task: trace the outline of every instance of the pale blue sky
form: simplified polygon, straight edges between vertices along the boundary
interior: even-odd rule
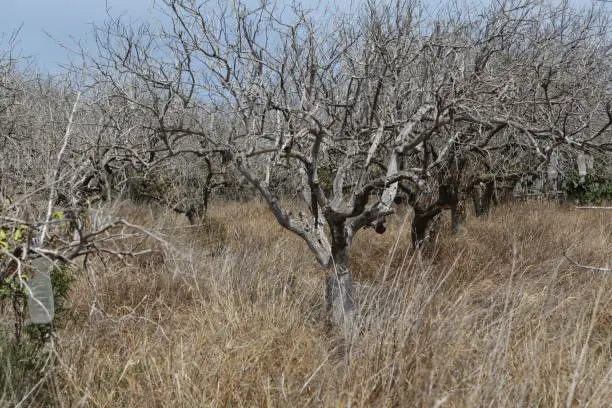
[[[84,47],[93,47],[92,24],[101,24],[107,17],[107,6],[113,16],[124,15],[136,19],[147,19],[152,17],[152,10],[153,0],[0,0],[0,34],[4,34],[4,38],[0,40],[0,49],[5,49],[7,37],[21,26],[15,55],[24,56],[32,56],[36,58],[37,66],[42,72],[52,72],[58,70],[57,62],[67,62],[69,51],[60,47],[59,42],[74,49],[75,39],[81,41]],[[51,39],[46,33],[52,35],[55,39]]]
[[[159,18],[160,14],[154,8],[156,0],[0,0],[0,37],[0,53],[6,49],[7,38],[16,30],[20,28],[15,55],[32,57],[36,67],[42,72],[61,71],[57,63],[66,63],[69,59],[70,51],[60,45],[74,49],[77,39],[86,50],[95,46],[91,25],[103,23],[107,17],[107,8],[112,16],[122,16],[128,20],[148,20]],[[346,0],[335,3],[331,0],[302,0],[302,3],[311,5],[324,4],[333,4],[351,9],[351,5],[361,4],[363,0]],[[254,3],[259,0],[245,0]],[[283,4],[284,0],[278,0],[279,4]],[[161,7],[158,0],[157,8]],[[292,0],[285,0],[288,4]]]
[[[30,56],[35,58],[37,68],[42,72],[59,72],[58,63],[67,63],[70,52],[60,46],[60,43],[73,48],[76,40],[80,41],[84,48],[93,48],[92,24],[101,24],[107,17],[107,8],[113,17],[122,15],[129,20],[150,20],[157,17],[153,7],[155,0],[0,0],[0,53],[6,50],[7,37],[21,26],[15,51],[17,56]],[[357,5],[362,4],[363,0],[302,0],[307,4],[331,4],[349,10]],[[435,12],[442,0],[422,0],[430,5],[430,11]],[[585,6],[591,4],[594,0],[573,0],[572,4]],[[467,0],[468,3],[481,6],[489,0]],[[44,33],[51,35],[53,39]],[[282,0],[277,1],[282,4]]]

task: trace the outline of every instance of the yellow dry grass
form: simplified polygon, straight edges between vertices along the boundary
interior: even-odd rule
[[[71,298],[72,317],[56,335],[53,370],[45,379],[49,384],[24,402],[24,406],[44,406],[50,400],[55,406],[130,407],[298,407],[407,407],[411,406],[458,407],[570,406],[607,407],[612,400],[612,274],[575,267],[563,255],[563,251],[582,264],[612,268],[612,219],[609,212],[579,210],[541,203],[518,203],[494,209],[489,219],[469,218],[467,235],[457,238],[450,234],[449,222],[445,218],[432,256],[421,256],[410,249],[409,214],[399,211],[383,236],[368,230],[360,232],[352,250],[352,266],[358,286],[359,304],[356,327],[351,332],[327,327],[323,320],[324,274],[303,242],[279,226],[262,203],[227,203],[215,205],[203,225],[191,229],[181,218],[144,209],[124,208],[125,215],[164,236],[172,245],[172,250],[152,240],[130,244],[135,248],[150,245],[157,249],[153,254],[125,261],[91,259],[73,287]],[[4,392],[4,402],[10,405],[19,399]]]

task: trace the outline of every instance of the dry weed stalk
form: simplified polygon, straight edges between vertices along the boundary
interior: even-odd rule
[[[95,289],[84,275],[73,288],[72,319],[60,333],[54,349],[58,363],[52,373],[55,391],[45,385],[30,397],[28,404],[48,397],[65,406],[370,406],[572,406],[605,407],[612,396],[610,385],[612,332],[611,285],[609,274],[575,267],[563,258],[561,250],[570,246],[574,255],[591,264],[605,264],[610,258],[612,223],[599,212],[584,212],[542,203],[523,203],[494,209],[494,219],[468,218],[469,233],[461,240],[440,240],[435,256],[425,257],[410,248],[409,232],[392,226],[385,236],[366,234],[354,244],[360,256],[353,265],[359,292],[354,336],[348,337],[322,324],[320,271],[300,240],[286,235],[271,219],[263,204],[230,204],[211,207],[210,219],[198,227],[187,227],[184,219],[168,216],[156,227],[168,233],[173,229],[174,243],[185,255],[177,272],[170,260],[152,257],[150,263],[107,262],[105,273],[98,273]],[[143,212],[131,221],[156,229],[146,217],[161,217]],[[89,314],[94,294],[103,313]],[[450,235],[450,219],[443,219],[441,235]],[[12,402],[6,390],[0,397],[4,405]],[[237,214],[248,223],[236,223]]]

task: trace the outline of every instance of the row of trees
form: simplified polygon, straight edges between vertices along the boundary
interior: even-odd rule
[[[320,20],[303,7],[263,2],[253,8],[241,2],[231,4],[167,0],[162,4],[172,23],[166,27],[134,29],[115,20],[98,30],[99,69],[117,94],[146,111],[157,132],[149,151],[161,151],[164,158],[190,154],[219,162],[228,157],[243,177],[261,193],[281,225],[304,239],[322,266],[330,271],[327,287],[329,305],[337,322],[354,309],[349,261],[351,241],[359,230],[373,225],[381,232],[400,190],[414,210],[413,242],[420,246],[442,208],[451,208],[454,231],[460,231],[465,217],[465,195],[475,189],[479,210],[485,213],[495,181],[513,180],[572,157],[579,151],[606,155],[611,149],[609,128],[612,118],[609,96],[609,24],[606,13],[594,9],[577,12],[564,2],[554,6],[531,0],[494,1],[488,9],[476,11],[451,7],[428,19],[415,1],[366,2],[358,13]],[[289,178],[303,197],[304,209],[296,213],[286,209],[279,198],[279,187],[288,184],[272,182]],[[138,99],[129,92],[134,89],[149,90]]]
[[[351,243],[359,229],[374,227],[379,233],[401,197],[414,209],[413,244],[423,245],[443,208],[451,209],[453,231],[463,231],[466,197],[473,193],[478,214],[486,213],[495,187],[550,168],[562,171],[581,152],[608,160],[612,149],[610,91],[610,39],[608,15],[601,9],[573,10],[566,1],[553,5],[534,0],[496,0],[482,11],[452,5],[431,18],[415,0],[365,1],[355,13],[325,17],[299,4],[283,5],[268,1],[231,3],[188,0],[164,0],[159,5],[167,19],[159,26],[145,24],[137,27],[112,18],[96,31],[98,54],[86,58],[86,68],[80,68],[64,89],[56,83],[48,89],[61,94],[36,103],[69,103],[47,111],[73,110],[68,119],[24,149],[31,132],[15,147],[20,161],[1,173],[20,175],[8,184],[17,186],[42,163],[35,159],[31,171],[23,154],[37,158],[61,148],[60,154],[50,156],[49,168],[57,169],[53,176],[31,184],[44,187],[49,201],[70,209],[72,219],[95,199],[108,200],[121,193],[158,201],[196,221],[204,214],[212,189],[248,184],[264,198],[280,225],[303,239],[327,273],[327,299],[333,321],[340,322],[355,309],[349,264]],[[39,108],[28,112],[50,124]],[[15,137],[3,130],[6,149]],[[6,101],[9,110],[27,105]],[[27,118],[11,111],[6,118]],[[32,120],[26,119],[23,129],[32,129]],[[78,130],[79,138],[65,136]]]
[[[53,315],[51,287],[35,287],[35,277],[49,273],[47,266],[56,264],[59,271],[76,266],[75,262],[93,254],[119,256],[136,255],[135,251],[127,250],[118,243],[128,234],[138,233],[140,228],[102,211],[102,201],[113,199],[126,191],[129,176],[133,171],[133,158],[118,146],[117,140],[122,134],[121,121],[129,118],[119,114],[121,107],[113,104],[106,93],[88,78],[85,71],[74,71],[57,78],[40,75],[28,66],[29,60],[15,55],[14,48],[18,37],[0,37],[0,146],[2,153],[0,163],[0,306],[9,299],[15,313],[15,338],[20,341],[25,317],[26,299],[47,310],[46,322],[51,322]],[[56,288],[65,296],[64,288]],[[35,293],[41,293],[40,298],[33,297]],[[68,276],[60,276],[65,283]]]

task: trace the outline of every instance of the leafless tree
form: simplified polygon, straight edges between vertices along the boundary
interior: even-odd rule
[[[117,121],[117,115],[109,115],[99,109],[101,96],[82,70],[76,76],[69,73],[60,78],[43,77],[15,63],[15,58],[0,58],[0,147],[3,159],[0,164],[0,300],[8,292],[13,304],[16,320],[16,337],[19,342],[24,316],[24,293],[31,293],[26,278],[35,261],[41,258],[74,266],[78,260],[91,254],[108,254],[120,257],[138,255],[133,251],[124,249],[116,242],[129,234],[140,233],[140,228],[114,216],[100,217],[93,209],[107,181],[103,169],[123,160],[116,150],[110,155],[104,144],[104,138],[115,138],[120,135],[106,125],[108,120]]]
[[[401,190],[414,210],[413,243],[419,247],[426,239],[442,209],[451,208],[454,231],[462,232],[467,192],[480,190],[479,211],[485,213],[493,182],[540,169],[562,150],[609,152],[611,115],[609,100],[609,38],[607,17],[595,9],[576,13],[565,3],[553,7],[529,0],[494,1],[489,9],[477,14],[467,9],[447,9],[434,19],[427,19],[414,1],[366,2],[358,14],[325,18],[297,3],[287,7],[263,1],[253,8],[240,1],[231,4],[181,0],[165,0],[163,4],[169,23],[155,31],[148,25],[135,30],[114,19],[98,30],[99,70],[125,100],[150,112],[149,151],[165,159],[187,155],[231,162],[266,201],[280,225],[301,237],[328,271],[327,298],[333,321],[340,322],[355,309],[349,261],[351,244],[357,231],[371,226],[381,233]],[[302,206],[280,200],[279,189],[272,181],[277,174],[289,175],[301,196]],[[126,84],[137,84],[138,97],[129,93]]]

